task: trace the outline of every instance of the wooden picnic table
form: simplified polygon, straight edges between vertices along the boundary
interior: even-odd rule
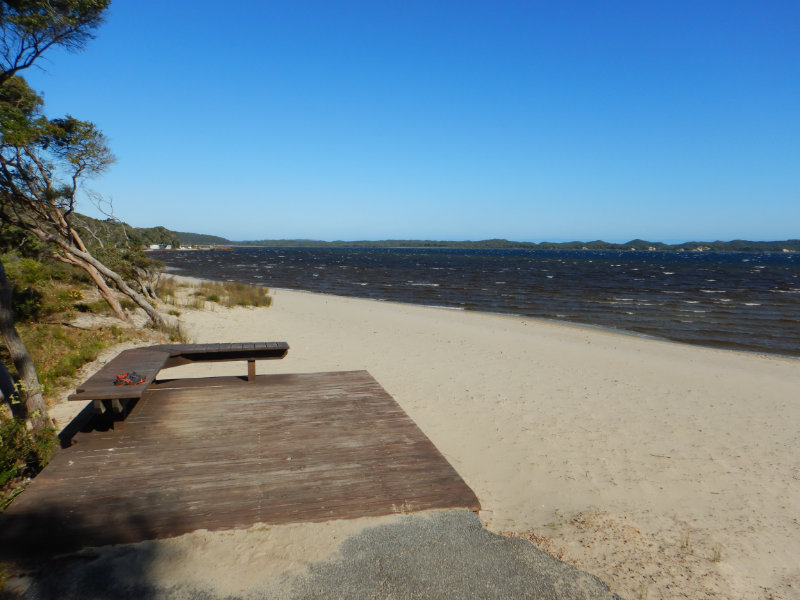
[[[75,393],[67,398],[71,401],[93,401],[96,409],[102,413],[108,403],[115,412],[123,413],[125,404],[130,400],[139,399],[156,378],[161,369],[199,362],[209,362],[246,360],[248,364],[248,381],[255,382],[255,360],[282,359],[288,354],[289,346],[286,342],[250,342],[246,343],[175,344],[166,344],[135,348],[123,351],[78,387]],[[133,385],[115,385],[117,375],[134,372],[145,379],[140,383]]]

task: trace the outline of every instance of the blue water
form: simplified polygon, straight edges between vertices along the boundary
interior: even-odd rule
[[[232,251],[158,251],[149,254],[186,275],[349,296],[561,320],[622,330],[654,337],[714,347],[800,356],[800,255],[789,253],[759,253],[507,250],[288,248],[237,248]]]

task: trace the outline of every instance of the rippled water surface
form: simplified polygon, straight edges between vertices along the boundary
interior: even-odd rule
[[[800,255],[789,253],[769,254],[674,252],[505,250],[284,248],[237,248],[232,251],[162,251],[149,253],[186,275],[210,279],[239,281],[269,286],[462,309],[523,315],[596,325],[695,344],[800,356]]]

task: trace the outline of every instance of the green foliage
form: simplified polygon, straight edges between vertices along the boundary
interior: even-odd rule
[[[107,239],[107,244],[103,247],[92,247],[92,254],[109,268],[114,270],[124,276],[131,277],[135,276],[135,268],[140,268],[145,269],[153,264],[139,247],[132,248],[116,246],[113,242],[109,244]]]
[[[68,164],[85,175],[93,175],[101,172],[115,160],[106,143],[105,137],[93,123],[76,119],[69,115],[64,118],[54,119],[48,122],[46,130],[48,147],[53,156]]]
[[[59,300],[68,302],[82,299],[83,295],[79,287],[85,286],[90,281],[85,272],[70,265],[47,259],[40,260],[27,257],[21,257],[14,253],[9,253],[0,256],[7,276],[12,285],[20,289],[30,287],[35,288],[41,292],[57,284],[68,285],[71,289],[59,291]]]
[[[170,245],[176,248],[180,246],[182,241],[178,233],[177,233],[160,226],[149,228],[133,228],[133,234],[138,240],[140,245],[147,246],[154,244],[161,244]]]
[[[36,36],[46,39],[48,33],[52,36],[70,36],[71,31],[81,29],[70,37],[74,45],[77,32],[86,37],[92,35],[87,31],[97,27],[102,21],[102,13],[109,5],[109,0],[60,0],[56,2],[48,2],[33,0],[7,0],[2,3],[2,22],[21,36]],[[62,45],[68,45],[66,41]]]
[[[74,304],[73,308],[79,312],[84,313],[88,313],[100,315],[110,315],[114,313],[108,303],[104,300],[97,300],[92,302],[79,302]]]
[[[15,321],[27,321],[39,319],[44,309],[44,295],[42,288],[47,282],[46,269],[40,262],[30,258],[22,258],[4,254],[1,258],[7,276],[12,288],[12,304]]]
[[[33,286],[45,284],[48,280],[48,274],[44,264],[37,260],[30,258],[20,258],[14,255],[3,255],[2,259],[6,274],[10,281],[16,285],[21,286]]]
[[[100,242],[106,246],[117,247],[134,250],[141,255],[137,260],[142,260],[147,258],[141,251],[141,247],[153,244],[167,244],[177,248],[181,242],[178,234],[160,226],[148,228],[135,228],[124,222],[114,219],[99,220],[77,213],[70,216],[70,223],[92,247],[100,247]]]
[[[93,38],[93,31],[103,22],[103,14],[109,5],[111,0],[3,0],[0,4],[0,25],[2,29],[4,50],[0,57],[0,83],[18,71],[30,67],[43,52],[52,46],[60,46],[70,50],[80,49],[88,39]]]
[[[1,221],[0,226],[0,253],[5,252],[12,251],[17,255],[30,258],[39,258],[45,254],[47,249],[45,244],[33,235],[18,227]]]
[[[174,232],[175,235],[179,237],[180,242],[185,245],[229,245],[231,241],[222,237],[211,235],[186,232]]]
[[[19,323],[18,327],[19,333],[29,351],[36,366],[40,381],[45,391],[52,390],[59,386],[68,384],[76,375],[78,370],[87,363],[96,360],[100,352],[111,345],[131,339],[131,335],[115,327],[102,328],[95,330],[86,330],[71,328],[53,324],[35,323]]]
[[[0,500],[0,509],[4,509],[7,497],[13,495],[13,490],[8,489],[10,483],[21,477],[31,477],[38,473],[46,465],[56,448],[57,438],[55,430],[50,428],[41,430],[29,431],[23,420],[0,415],[0,489],[2,493]]]
[[[0,126],[5,133],[7,127],[13,127],[13,121],[22,117],[24,118],[39,112],[44,104],[42,98],[31,89],[22,77],[11,77],[0,86],[0,110],[5,111],[2,113],[5,118]]]
[[[47,122],[40,113],[44,101],[27,84],[21,77],[12,77],[0,86],[0,135],[4,144],[12,146],[21,146],[35,142],[42,134]]]
[[[43,311],[43,295],[41,291],[28,287],[20,290],[16,288],[12,289],[13,314],[15,321],[31,321],[39,319]]]
[[[1,257],[8,278],[12,287],[12,301],[15,320],[19,322],[29,322],[74,309],[76,301],[83,300],[83,293],[80,288],[87,285],[85,273],[77,270],[72,266],[49,260],[42,261],[7,253]]]

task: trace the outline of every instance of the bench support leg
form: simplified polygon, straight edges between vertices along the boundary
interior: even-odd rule
[[[106,407],[105,409],[104,401],[102,400],[93,400],[93,405],[96,413],[101,414],[105,413]]]
[[[248,365],[248,382],[254,382],[256,377],[256,372],[255,365],[256,361],[254,359],[250,359],[247,361]]]

